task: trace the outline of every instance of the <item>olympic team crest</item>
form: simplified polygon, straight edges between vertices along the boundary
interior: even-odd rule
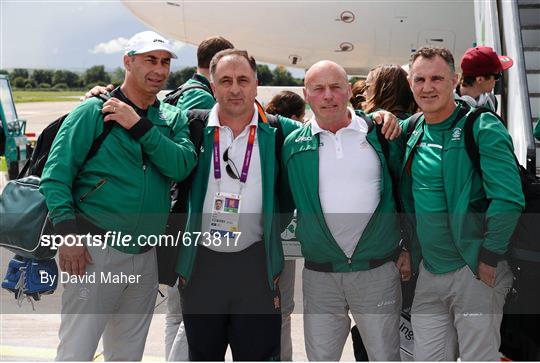
[[[457,128],[456,126],[452,132],[452,141],[459,141],[461,140],[462,130],[461,128]]]

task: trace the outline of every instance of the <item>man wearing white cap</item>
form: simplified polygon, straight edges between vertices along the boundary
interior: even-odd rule
[[[513,60],[507,56],[499,56],[491,47],[481,46],[473,48],[469,48],[464,54],[461,61],[462,74],[457,92],[458,96],[472,107],[484,107],[490,109],[495,112],[497,111],[497,102],[493,92],[496,83],[502,76],[502,72],[513,65]]]
[[[157,101],[156,95],[162,89],[169,74],[171,58],[176,58],[170,43],[158,34],[149,31],[136,34],[130,39],[124,57],[125,79],[122,85],[111,93],[112,98],[104,103],[98,98],[88,99],[71,112],[62,125],[54,142],[43,173],[40,190],[45,196],[56,234],[73,238],[90,235],[92,242],[73,246],[63,245],[59,247],[59,263],[63,273],[62,317],[59,335],[60,341],[56,359],[64,361],[89,361],[93,359],[99,340],[103,337],[104,359],[109,360],[130,361],[141,360],[158,290],[158,274],[155,248],[145,243],[152,236],[158,236],[164,232],[170,206],[169,188],[172,180],[179,181],[188,176],[196,161],[196,153],[190,140],[185,117],[177,108]],[[107,135],[91,159],[86,158],[95,142],[102,135]],[[114,125],[108,134],[103,133],[112,121]],[[104,241],[100,246],[95,240]]]

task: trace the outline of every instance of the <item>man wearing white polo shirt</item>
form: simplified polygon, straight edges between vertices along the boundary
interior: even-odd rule
[[[399,169],[401,152],[392,142],[382,141],[368,117],[347,107],[351,94],[351,88],[343,68],[331,61],[321,61],[312,66],[306,74],[304,93],[306,101],[310,104],[314,117],[304,127],[293,132],[286,140],[283,148],[282,159],[298,214],[296,235],[301,244],[306,263],[303,273],[304,327],[307,356],[309,360],[339,361],[350,327],[349,310],[351,311],[365,344],[370,360],[399,360],[399,325],[401,302],[400,278],[410,279],[410,253],[399,251],[400,228],[394,199],[391,172]],[[389,138],[395,138],[398,127],[385,124],[380,132]],[[388,146],[388,154],[382,151]]]
[[[280,206],[276,191],[279,167],[276,155],[277,131],[279,126],[285,136],[300,125],[293,121],[279,116],[275,126],[270,125],[269,117],[255,102],[257,91],[256,61],[244,51],[229,48],[216,54],[210,64],[211,83],[217,102],[205,120],[201,150],[189,197],[189,215],[186,230],[178,259],[177,270],[180,276],[182,305],[191,361],[224,361],[227,346],[231,346],[233,360],[253,361],[280,360],[281,314],[277,283],[283,264],[279,219]]]

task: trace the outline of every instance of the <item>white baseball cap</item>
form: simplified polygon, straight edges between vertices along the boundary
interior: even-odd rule
[[[136,34],[129,40],[125,51],[125,55],[132,55],[145,53],[158,50],[162,50],[166,51],[170,53],[172,58],[176,59],[177,57],[172,48],[172,44],[166,39],[160,35],[152,31],[145,31]]]

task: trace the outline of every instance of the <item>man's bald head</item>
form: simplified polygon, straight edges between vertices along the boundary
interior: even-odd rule
[[[306,86],[307,86],[311,79],[316,77],[321,73],[335,73],[336,75],[340,75],[345,82],[348,83],[348,78],[345,69],[337,63],[327,60],[323,60],[316,63],[310,67],[306,73],[304,82]]]
[[[333,62],[324,60],[316,63],[306,72],[304,92],[305,99],[311,108],[319,125],[323,128],[334,132],[343,127],[348,125],[350,121],[350,116],[347,107],[352,94],[351,87],[348,81],[346,72],[341,66]]]

